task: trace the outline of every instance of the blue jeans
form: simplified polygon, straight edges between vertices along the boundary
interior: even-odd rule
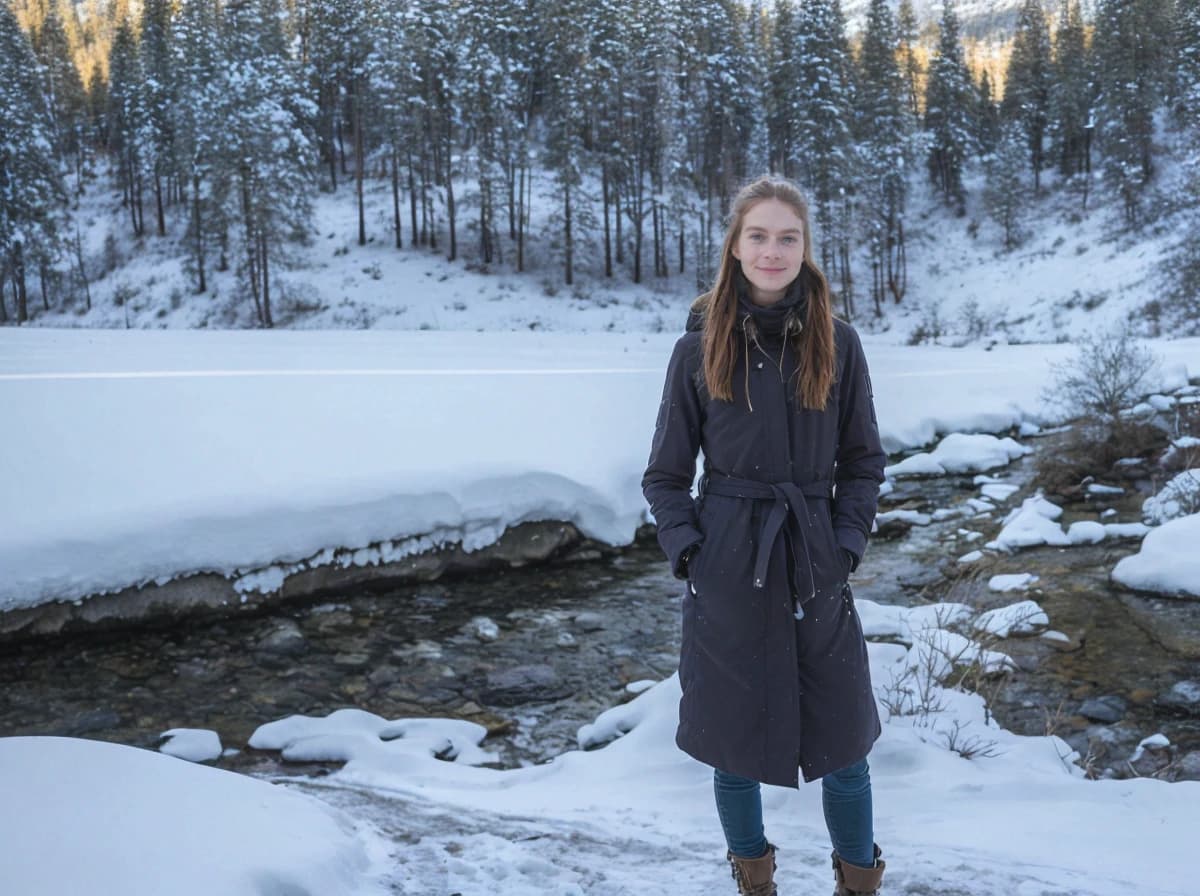
[[[865,758],[856,763],[822,778],[823,811],[833,848],[844,861],[865,868],[874,867],[872,796],[868,762]],[[760,783],[755,781],[714,769],[714,788],[718,813],[730,852],[739,857],[755,858],[765,854],[767,846],[763,825]]]

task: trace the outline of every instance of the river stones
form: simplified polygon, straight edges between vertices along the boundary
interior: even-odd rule
[[[547,702],[563,698],[569,694],[569,689],[552,666],[544,664],[529,664],[488,672],[482,691],[482,702],[499,706],[512,706],[534,702]]]
[[[1127,705],[1124,699],[1116,695],[1107,695],[1085,700],[1078,709],[1078,714],[1092,721],[1104,723],[1114,723],[1120,721],[1124,716],[1127,710]]]
[[[255,651],[276,656],[294,656],[304,653],[308,647],[308,643],[299,626],[293,619],[282,619],[274,623],[271,628],[255,645]]]
[[[573,622],[582,632],[593,632],[603,630],[606,626],[606,621],[602,614],[590,611],[584,611],[573,616]]]
[[[1159,698],[1159,702],[1164,705],[1183,710],[1191,714],[1200,714],[1200,682],[1187,680],[1178,682]]]
[[[1200,781],[1200,751],[1192,751],[1180,758],[1177,764],[1176,771],[1176,780],[1183,780]]]

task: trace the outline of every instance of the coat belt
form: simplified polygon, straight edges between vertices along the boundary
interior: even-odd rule
[[[794,533],[800,551],[794,551],[794,582],[807,585],[807,593],[798,603],[803,603],[815,596],[816,586],[813,576],[809,538],[813,525],[806,498],[830,499],[832,494],[831,482],[826,478],[803,483],[784,482],[770,483],[728,476],[721,474],[707,473],[702,483],[702,493],[728,497],[758,500],[772,500],[773,504],[761,527],[753,575],[753,588],[765,588],[770,555],[779,536]],[[793,525],[784,529],[789,520]],[[797,617],[803,613],[797,608]]]

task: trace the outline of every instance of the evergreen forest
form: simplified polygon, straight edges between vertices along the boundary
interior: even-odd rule
[[[22,323],[42,309],[92,301],[77,209],[90,190],[119,189],[123,232],[137,241],[172,240],[193,294],[204,295],[215,272],[231,271],[259,326],[273,326],[278,273],[293,265],[314,233],[313,200],[322,191],[357,209],[357,237],[493,269],[550,271],[568,286],[583,274],[640,283],[675,276],[702,290],[708,283],[730,199],[747,179],[770,171],[794,178],[809,194],[819,256],[843,316],[861,320],[904,300],[909,287],[907,217],[915,190],[927,190],[960,217],[971,188],[1014,250],[1030,230],[1029,202],[1058,190],[1086,216],[1101,192],[1119,205],[1121,226],[1134,236],[1166,215],[1182,216],[1165,290],[1178,320],[1200,326],[1200,190],[1200,3],[1182,0],[1017,0],[1006,31],[971,35],[948,0],[934,21],[919,21],[910,0],[870,0],[851,29],[839,0],[96,0],[13,0],[0,5],[0,322]],[[385,191],[391,203],[386,233],[364,213],[366,194]],[[1161,187],[1166,162],[1181,172],[1183,189]],[[1163,143],[1190,148],[1167,157]]]

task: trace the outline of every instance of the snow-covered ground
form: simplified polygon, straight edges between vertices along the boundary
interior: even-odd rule
[[[21,475],[0,477],[0,608],[23,606],[209,569],[232,576],[258,569],[248,587],[269,587],[269,570],[340,547],[362,548],[361,562],[420,549],[445,541],[482,546],[522,519],[566,519],[597,539],[626,542],[646,516],[639,486],[672,335],[555,333],[107,331],[4,330],[0,330],[0,406],[6,410],[0,465]],[[730,890],[707,770],[674,748],[678,683],[672,676],[584,727],[580,744],[614,743],[534,767],[501,771],[471,765],[486,760],[481,729],[458,721],[381,720],[361,714],[263,725],[253,742],[295,757],[349,760],[334,776],[289,784],[348,812],[342,815],[257,781],[126,748],[47,738],[0,739],[0,892],[28,894],[224,893],[630,894],[665,888],[685,896]],[[873,681],[887,724],[872,757],[878,839],[887,853],[889,893],[978,896],[1181,896],[1189,891],[1190,845],[1200,820],[1200,783],[1085,780],[1068,747],[1056,737],[1019,737],[996,726],[979,696],[940,688],[929,678],[959,662],[1000,670],[1012,661],[966,636],[1046,623],[1022,602],[972,621],[965,607],[894,608],[858,602],[867,633],[890,642],[870,644]],[[903,347],[867,338],[882,434],[891,451],[929,444],[937,434],[1030,429],[1050,419],[1039,399],[1052,362],[1067,357],[1070,346]],[[766,789],[765,806],[785,893],[828,888],[830,875],[819,787]],[[1015,449],[993,438],[955,439],[929,453],[963,470],[988,470]],[[1156,528],[1144,547],[1190,560],[1172,569],[1196,583],[1193,515]],[[1156,343],[1165,391],[1200,371],[1200,339]],[[202,731],[177,730],[165,749],[200,759],[221,747]],[[1023,509],[1071,542],[1040,497]],[[980,476],[981,493],[1003,503],[996,479]]]
[[[378,883],[388,863],[387,846],[374,829],[316,799],[265,782],[130,747],[77,739],[49,737],[0,737],[0,786],[4,806],[0,816],[0,892],[14,896],[257,896],[264,894],[338,894],[373,896],[387,892]]]
[[[0,509],[7,524],[0,533],[0,610],[64,600],[209,569],[232,577],[255,570],[242,589],[273,590],[287,565],[336,548],[365,549],[358,562],[376,563],[446,542],[483,547],[518,522],[543,519],[571,521],[593,539],[626,544],[647,515],[639,486],[673,336],[527,333],[113,331],[4,329],[0,331],[0,406],[5,408],[6,437],[0,441],[0,466],[22,474],[0,478]],[[1045,418],[1039,397],[1053,362],[1069,355],[1067,346],[1006,346],[988,350],[893,346],[867,341],[882,437],[890,452],[926,444],[940,432],[997,431]],[[1200,339],[1161,342],[1163,389],[1182,387],[1189,371],[1200,371]],[[996,439],[958,437],[934,456],[963,469],[995,466]],[[1023,449],[1003,442],[1000,459]]]

